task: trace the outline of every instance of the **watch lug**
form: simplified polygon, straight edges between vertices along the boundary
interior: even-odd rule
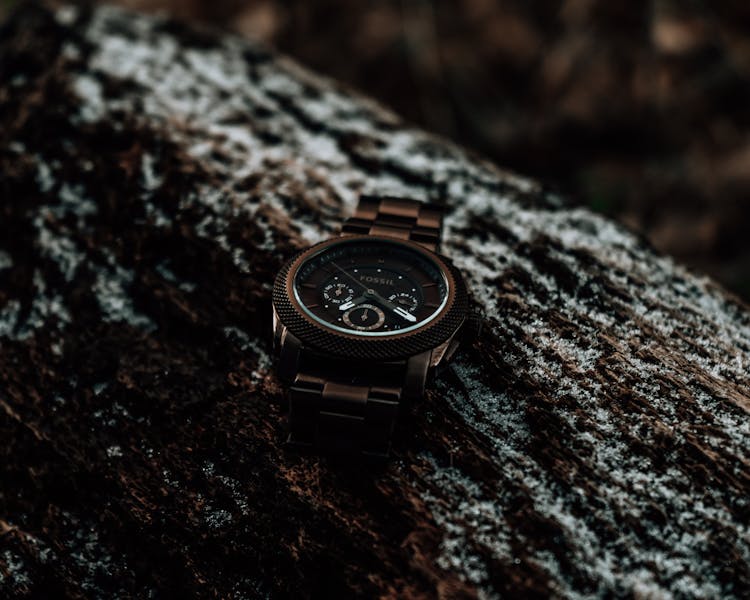
[[[482,319],[481,314],[473,312],[469,312],[466,318],[463,322],[450,338],[433,350],[430,365],[431,367],[440,368],[446,365],[451,359],[462,343],[471,344],[480,337],[482,326]]]
[[[406,366],[406,373],[403,390],[403,395],[406,400],[411,400],[420,398],[424,392],[425,383],[428,371],[431,365],[431,360],[432,351],[427,351],[410,357],[407,361]]]
[[[432,353],[431,364],[432,367],[437,367],[446,363],[449,361],[465,337],[465,332],[468,319],[464,319],[460,326],[454,331],[453,335],[440,345],[433,349]]]
[[[443,362],[443,360],[448,352],[448,351],[456,336],[455,334],[438,346],[433,349],[431,353],[430,367],[436,367]]]
[[[281,344],[281,339],[285,326],[281,322],[279,318],[278,313],[275,306],[272,306],[272,318],[273,340],[273,350],[275,355],[277,356],[280,350]]]
[[[282,324],[278,328],[274,327],[274,346],[278,360],[278,367],[277,372],[281,380],[288,384],[293,382],[299,370],[299,364],[302,345],[299,339],[290,332],[287,327]]]
[[[441,358],[440,365],[447,365],[450,361],[458,348],[460,347],[462,340],[460,335],[456,334],[451,338],[450,342],[447,347],[445,352]]]

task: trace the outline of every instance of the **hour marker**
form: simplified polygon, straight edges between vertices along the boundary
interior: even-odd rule
[[[317,303],[313,303],[311,304],[306,304],[307,308],[312,309],[316,308],[320,305]]]
[[[307,282],[309,283],[302,283],[300,287],[311,289],[315,289],[317,287],[315,284],[311,283]]]
[[[424,305],[422,306],[429,308],[437,308],[438,306],[438,304],[434,303],[424,303]]]
[[[423,289],[424,288],[433,287],[437,286],[437,283],[431,282],[432,283],[428,283],[422,284]]]

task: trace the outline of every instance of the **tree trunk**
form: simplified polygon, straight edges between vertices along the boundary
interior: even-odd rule
[[[535,182],[501,171],[449,143],[414,129],[368,99],[245,40],[108,8],[70,8],[28,2],[12,17],[0,38],[0,594],[85,597],[495,597],[520,596],[748,597],[750,590],[750,311],[705,277],[689,273],[620,225],[564,202]],[[285,450],[283,392],[271,366],[270,289],[275,274],[293,252],[334,233],[362,192],[394,194],[442,202],[447,210],[444,250],[465,274],[474,301],[486,315],[483,333],[439,378],[398,434],[393,460],[378,469]]]

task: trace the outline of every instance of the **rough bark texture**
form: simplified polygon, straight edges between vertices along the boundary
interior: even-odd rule
[[[536,184],[493,168],[444,141],[414,130],[378,106],[250,43],[108,8],[89,10],[28,4],[0,34],[0,595],[276,597],[280,596],[495,597],[507,596],[746,597],[750,592],[750,312],[708,279],[691,274],[621,227],[585,210],[570,207]],[[400,434],[393,461],[377,470],[284,451],[282,391],[270,365],[270,288],[274,275],[291,252],[334,232],[361,192],[385,192],[438,200],[448,207],[445,250],[465,273],[474,298],[486,314],[484,334],[442,375]]]

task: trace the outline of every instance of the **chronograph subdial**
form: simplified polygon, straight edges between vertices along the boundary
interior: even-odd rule
[[[419,302],[417,298],[414,294],[406,292],[398,292],[390,295],[388,298],[393,304],[411,313],[413,313],[418,308]]]
[[[379,328],[385,323],[385,315],[382,309],[368,303],[358,305],[346,311],[343,316],[343,322],[353,329],[360,331],[371,331]]]
[[[354,295],[354,289],[346,283],[334,281],[323,287],[323,297],[326,302],[331,304],[338,305],[351,301]]]

